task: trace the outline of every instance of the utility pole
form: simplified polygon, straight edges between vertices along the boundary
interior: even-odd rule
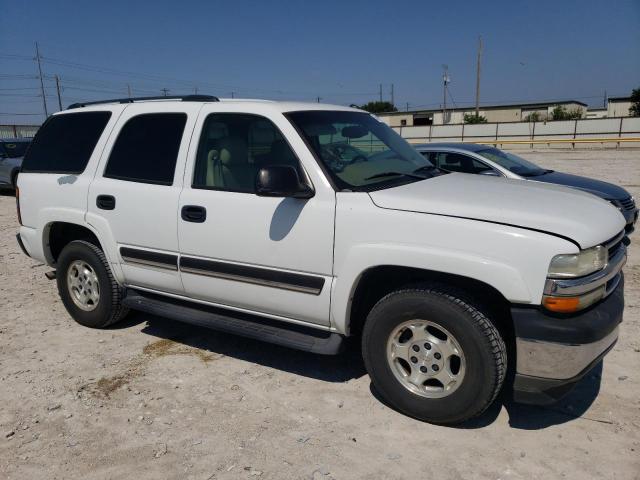
[[[390,91],[391,97],[391,104],[395,106],[394,99],[394,85],[395,84],[391,83]]]
[[[127,83],[128,98],[132,98],[132,91],[131,87],[129,83]]]
[[[409,102],[406,102],[406,110],[408,113],[409,109]]]
[[[379,84],[379,101],[382,102],[382,84]]]
[[[60,88],[60,84],[58,75],[55,75],[55,79],[56,85],[57,94],[59,106],[59,110],[62,111],[62,106]]]
[[[318,96],[317,99],[317,103],[321,103],[320,102],[322,98],[323,97]]]
[[[234,93],[232,90],[231,95],[231,97],[232,99],[236,97],[234,97]]]
[[[195,85],[194,90],[195,95],[199,94],[198,93],[198,87],[196,86]]]
[[[162,88],[161,91],[163,92],[163,96],[168,96],[169,91],[170,90],[166,88]]]
[[[443,124],[446,124],[446,105],[447,89],[447,85],[449,82],[448,69],[448,65],[443,64],[444,73],[443,74],[443,108],[442,112],[443,120]]]
[[[482,38],[480,35],[478,39],[479,43],[478,45],[477,62],[477,69],[476,88],[476,92],[475,115],[477,119],[479,116],[479,108],[480,88],[481,66],[482,47],[483,48],[482,42]]]
[[[44,109],[45,117],[48,117],[48,112],[47,108],[45,92],[44,87],[43,78],[40,59],[39,48],[37,41],[35,44],[36,48],[36,59],[38,67],[40,83],[41,87],[41,93],[43,101],[43,105]]]
[[[607,108],[608,99],[607,94],[606,88],[604,91],[603,104],[603,108]]]

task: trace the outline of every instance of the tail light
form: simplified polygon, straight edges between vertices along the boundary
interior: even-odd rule
[[[15,192],[16,204],[17,214],[18,220],[20,225],[22,226],[22,222],[20,208],[20,202],[19,198],[20,196],[19,189],[16,185]]]

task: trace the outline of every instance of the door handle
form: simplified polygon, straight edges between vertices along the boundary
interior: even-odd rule
[[[96,199],[96,206],[100,209],[107,210],[111,210],[115,209],[116,204],[116,200],[114,196],[108,195],[98,195]]]
[[[203,206],[188,205],[184,205],[181,210],[181,217],[184,221],[196,223],[201,223],[205,222],[206,218],[206,210]]]

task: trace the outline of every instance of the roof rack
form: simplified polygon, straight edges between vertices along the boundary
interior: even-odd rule
[[[132,103],[140,101],[157,100],[176,100],[196,102],[215,102],[219,101],[219,97],[208,95],[180,95],[176,96],[160,96],[138,97],[134,97],[87,102],[75,103],[68,106],[67,109],[73,109],[93,105],[112,103]]]

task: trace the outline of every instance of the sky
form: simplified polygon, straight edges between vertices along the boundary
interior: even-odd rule
[[[442,65],[448,65],[450,78],[448,105],[468,106],[475,101],[477,38],[482,35],[483,47],[480,104],[576,99],[594,106],[602,105],[605,92],[610,96],[628,96],[633,88],[640,88],[640,0],[594,1],[590,0],[486,1],[282,1],[214,0],[204,1],[39,1],[0,0],[0,123],[37,124],[44,119],[34,42],[39,43],[49,113],[59,110],[54,75],[59,76],[63,107],[77,101],[126,97],[128,85],[136,96],[161,95],[164,87],[171,94],[199,93],[238,97],[305,100],[350,105],[379,99],[380,83],[384,100],[390,100],[391,84],[398,109],[439,108],[442,102]]]

